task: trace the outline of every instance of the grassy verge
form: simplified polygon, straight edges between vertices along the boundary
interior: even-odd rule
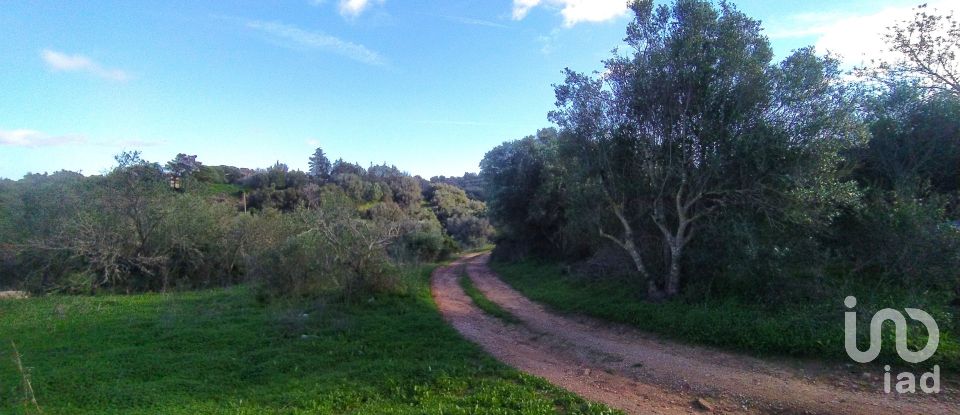
[[[587,280],[564,274],[560,265],[528,261],[513,264],[493,263],[493,267],[509,284],[532,300],[543,303],[560,312],[583,314],[630,325],[675,339],[692,343],[715,346],[757,355],[784,355],[850,362],[844,349],[843,296],[838,296],[835,302],[784,305],[767,307],[730,300],[713,300],[693,303],[680,300],[657,303],[644,302],[637,295],[643,288],[621,281],[600,278]],[[956,373],[960,370],[960,340],[956,334],[958,324],[956,310],[930,302],[919,307],[931,313],[939,325],[941,335],[939,348],[935,356],[917,367],[927,370],[937,363],[945,371]],[[860,310],[876,310],[883,307],[902,308],[904,304],[918,304],[912,300],[905,300],[893,294],[878,295],[863,287],[851,287],[849,293],[861,299]],[[897,356],[893,341],[894,330],[885,328],[882,353],[878,362],[897,366],[902,360]],[[911,323],[909,339],[912,350],[918,350],[926,344],[926,333],[921,325]],[[861,311],[859,331],[862,336],[866,334],[872,312]],[[866,344],[861,344],[861,350],[866,350]]]
[[[253,290],[245,287],[165,295],[74,297],[57,296],[0,302],[0,414],[35,413],[25,404],[20,372],[11,358],[10,341],[15,341],[43,414],[492,414],[611,413],[607,410],[500,364],[448,327],[438,314],[428,291],[429,266],[408,275],[411,286],[408,295],[373,296],[359,304],[324,302],[264,306],[255,301]]]
[[[476,247],[463,252],[465,254],[481,253],[490,252],[495,248],[495,245],[491,244],[487,244],[482,246]]]
[[[507,323],[514,324],[521,322],[515,316],[502,308],[497,304],[488,299],[485,295],[476,288],[464,269],[459,278],[459,283],[468,297],[471,299],[476,306],[486,313],[499,319]]]

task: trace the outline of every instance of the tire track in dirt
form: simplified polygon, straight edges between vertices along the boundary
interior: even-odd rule
[[[718,351],[659,340],[630,328],[579,317],[560,316],[527,299],[500,280],[486,265],[490,255],[473,255],[436,270],[431,281],[432,293],[442,316],[463,335],[503,362],[584,397],[635,414],[690,414],[704,409],[696,402],[699,398],[718,413],[823,414],[873,415],[890,413],[909,414],[960,414],[960,405],[955,395],[913,396],[882,394],[880,377],[864,380],[845,373],[834,373],[815,366],[809,370]],[[460,288],[458,281],[464,266],[479,291],[520,319],[523,324],[506,324],[478,309]]]

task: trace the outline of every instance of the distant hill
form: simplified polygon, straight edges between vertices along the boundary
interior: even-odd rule
[[[458,177],[435,176],[430,179],[430,183],[444,183],[459,187],[464,190],[471,199],[482,201],[486,202],[486,197],[485,182],[481,179],[477,173],[464,173],[465,175]]]

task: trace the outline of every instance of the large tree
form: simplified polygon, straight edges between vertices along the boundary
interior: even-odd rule
[[[502,246],[512,255],[521,255],[528,252],[539,255],[562,254],[568,244],[563,232],[565,221],[565,185],[559,150],[558,134],[555,128],[546,128],[538,131],[536,135],[503,144],[489,151],[481,162],[480,178],[485,184],[490,216],[499,230],[498,246]]]
[[[318,147],[309,159],[309,171],[311,176],[318,180],[323,181],[328,180],[331,173],[332,165],[322,149]]]
[[[748,204],[776,209],[785,197],[816,202],[850,190],[835,180],[837,133],[851,128],[838,103],[836,62],[815,56],[810,49],[800,50],[779,65],[771,65],[772,50],[758,23],[724,2],[717,6],[702,0],[679,0],[671,7],[654,7],[652,0],[632,3],[635,20],[629,25],[625,41],[632,49],[631,55],[614,55],[597,78],[567,70],[565,82],[556,88],[558,110],[551,113],[551,119],[562,127],[578,152],[586,179],[596,182],[604,209],[614,218],[617,230],[599,227],[599,234],[624,249],[632,259],[637,272],[646,279],[649,297],[673,296],[679,293],[682,258],[701,221],[726,206]],[[648,258],[665,251],[661,272],[650,267]]]
[[[175,158],[166,164],[166,169],[178,178],[184,178],[200,170],[202,165],[197,159],[197,155],[188,155],[180,152]]]

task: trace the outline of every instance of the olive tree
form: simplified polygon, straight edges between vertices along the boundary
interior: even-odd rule
[[[648,295],[654,298],[679,294],[683,255],[703,219],[726,207],[741,204],[777,206],[789,197],[816,205],[849,193],[851,184],[836,181],[836,148],[848,137],[838,137],[852,128],[843,114],[836,85],[839,73],[833,60],[816,57],[809,48],[799,51],[779,65],[771,65],[772,51],[758,23],[724,2],[717,6],[702,0],[679,0],[671,6],[654,7],[653,1],[639,1],[630,5],[636,17],[628,27],[625,41],[633,52],[606,60],[604,72],[594,77],[567,70],[565,82],[555,87],[558,109],[549,115],[564,130],[564,138],[579,151],[580,167],[599,190],[600,204],[615,220],[617,231],[598,224],[598,233],[628,253],[638,274],[647,280]],[[665,252],[662,270],[652,270],[647,257]]]

